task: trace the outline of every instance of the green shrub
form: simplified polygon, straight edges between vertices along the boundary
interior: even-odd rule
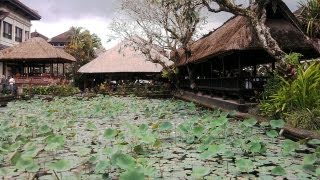
[[[276,75],[278,79],[281,79],[279,83],[272,84],[268,85],[272,88],[267,89],[266,96],[261,102],[260,109],[263,115],[271,116],[279,118],[286,118],[287,122],[288,122],[296,127],[308,128],[318,128],[320,127],[314,124],[317,118],[320,114],[315,112],[320,111],[320,64],[317,62],[313,62],[310,64],[295,64],[295,68],[294,71],[296,72],[294,78],[288,79],[279,75]],[[294,62],[296,61],[297,56],[293,56]],[[288,62],[293,63],[292,60]],[[295,114],[293,115],[287,115],[289,114]]]
[[[320,109],[318,108],[314,109],[310,109],[312,110],[307,109],[303,109],[298,111],[291,112],[291,113],[286,115],[286,119],[287,123],[295,127],[296,127],[313,130],[319,130],[320,128]]]
[[[277,92],[269,97],[270,98],[262,102],[261,109],[268,114],[272,112],[278,113],[284,112],[288,112],[294,110],[304,109],[308,108],[311,109],[315,107],[319,107],[320,99],[320,64],[316,62],[312,62],[305,70],[301,65],[299,68],[297,74],[297,78],[291,81],[287,81],[280,77],[282,81],[281,85]]]
[[[29,95],[46,95],[63,96],[71,96],[80,92],[81,91],[77,88],[69,85],[54,85],[52,86],[39,86],[29,87],[24,89],[24,94]]]

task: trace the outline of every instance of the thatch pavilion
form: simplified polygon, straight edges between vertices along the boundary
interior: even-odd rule
[[[265,84],[268,78],[265,73],[258,73],[261,67],[266,68],[270,73],[275,67],[276,60],[269,55],[263,48],[248,19],[242,16],[235,16],[219,28],[191,45],[191,55],[186,57],[185,53],[177,64],[180,74],[180,84],[182,88],[187,89],[191,88],[187,67],[193,71],[195,82],[195,89],[204,92],[211,94],[235,95],[239,97],[243,104],[243,96],[250,98],[257,92],[262,91]],[[267,24],[273,37],[284,51],[288,53],[293,52],[297,52],[303,54],[305,58],[310,58],[319,57],[319,53],[311,41],[307,38],[299,24],[297,19],[285,4],[285,3],[279,0],[277,6],[275,13],[271,4],[267,7]]]
[[[110,49],[105,52],[98,57],[87,64],[81,67],[78,72],[83,73],[88,79],[94,80],[94,84],[98,84],[103,82],[107,80],[112,81],[129,80],[127,81],[138,80],[148,80],[152,79],[156,76],[160,76],[163,68],[160,64],[156,64],[146,60],[148,59],[139,51],[137,50],[123,42]],[[157,56],[169,65],[172,64],[162,55],[154,52],[153,56]]]
[[[4,62],[4,67],[3,71],[6,76],[14,76],[16,80],[17,86],[26,85],[42,85],[57,84],[66,82],[65,79],[65,65],[76,61],[74,57],[60,49],[54,47],[48,43],[42,38],[36,37],[28,40],[15,46],[7,48],[1,51],[0,52],[0,62]]]

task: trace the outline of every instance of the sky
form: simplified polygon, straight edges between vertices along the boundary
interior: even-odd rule
[[[41,15],[42,19],[39,21],[32,21],[32,31],[36,31],[50,38],[69,30],[70,26],[83,27],[96,34],[102,39],[102,43],[105,48],[111,48],[115,43],[115,41],[110,41],[108,34],[110,34],[109,25],[112,21],[116,14],[116,10],[117,4],[120,0],[19,0],[29,7],[35,10]],[[208,20],[207,27],[211,27],[208,29],[213,29],[220,26],[230,16],[220,15],[215,15]],[[299,0],[284,0],[289,7],[292,11],[296,10]]]

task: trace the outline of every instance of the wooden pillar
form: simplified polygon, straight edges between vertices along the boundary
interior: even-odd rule
[[[65,77],[65,67],[64,63],[62,63],[63,67],[63,77]]]
[[[222,62],[223,78],[224,77],[226,76],[226,72],[225,67],[224,59],[225,58],[221,57],[220,58]]]
[[[241,56],[242,55],[238,54],[238,63],[239,75],[238,80],[239,96],[239,104],[245,104],[244,96],[243,95],[243,91],[245,88],[245,84],[242,84],[246,82],[242,80],[244,79],[244,78],[242,74],[242,67],[241,60]]]
[[[272,62],[272,71],[276,70],[275,69],[275,62]]]
[[[59,76],[59,63],[57,63],[56,72],[57,72],[57,76]]]
[[[51,78],[55,77],[54,76],[53,67],[53,62],[51,62],[50,66],[50,70]]]
[[[27,69],[26,67],[27,73],[26,71],[27,75],[27,78],[29,78],[29,64],[27,64]]]
[[[45,62],[42,66],[43,70],[42,71],[43,74],[46,73],[46,65]]]

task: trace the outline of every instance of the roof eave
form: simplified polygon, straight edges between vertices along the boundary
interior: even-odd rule
[[[8,0],[8,2],[17,7],[24,12],[30,16],[30,20],[40,20],[42,17],[37,13],[31,9],[21,2],[17,0]]]

